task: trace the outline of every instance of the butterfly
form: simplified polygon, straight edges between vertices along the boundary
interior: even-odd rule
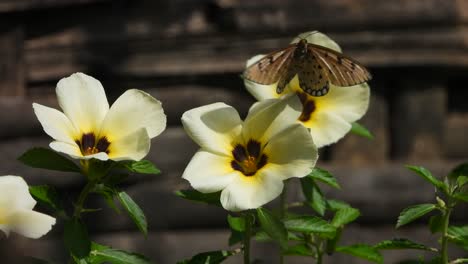
[[[316,44],[308,43],[306,39],[301,39],[296,43],[294,43],[283,49],[272,52],[248,67],[243,74],[244,78],[253,82],[266,85],[277,83],[276,93],[281,94],[286,86],[297,74],[299,79],[299,85],[304,92],[313,96],[322,96],[328,93],[330,83],[337,86],[351,86],[363,83],[369,81],[372,77],[368,70],[361,64],[355,60],[336,51]]]

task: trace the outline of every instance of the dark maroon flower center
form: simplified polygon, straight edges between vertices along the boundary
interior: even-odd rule
[[[242,172],[246,176],[253,176],[259,170],[267,164],[268,158],[266,155],[261,153],[261,144],[257,141],[253,140],[249,140],[246,146],[239,144],[236,145],[232,151],[233,159],[231,162],[231,167],[235,170]]]
[[[85,133],[87,134],[83,134],[81,140],[77,140],[75,141],[78,145],[79,146],[81,151],[84,156],[89,155],[95,154],[100,152],[104,152],[108,154],[109,152],[108,148],[110,144],[106,137],[102,137],[97,140],[96,141],[96,137],[94,133]]]
[[[300,121],[304,122],[310,120],[313,112],[315,111],[316,107],[315,103],[311,96],[309,96],[305,93],[301,92],[298,92],[297,94],[303,106],[303,109],[301,114],[299,118]]]

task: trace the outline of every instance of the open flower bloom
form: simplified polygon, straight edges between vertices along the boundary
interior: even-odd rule
[[[370,96],[370,91],[369,86],[365,83],[348,87],[341,87],[330,84],[330,88],[328,94],[320,97],[315,97],[306,93],[300,88],[297,74],[286,87],[282,94],[276,94],[276,88],[277,84],[267,85],[263,85],[252,82],[248,80],[244,80],[247,90],[258,100],[262,100],[281,97],[287,94],[297,94],[303,105],[302,113],[299,118],[303,125],[309,128],[315,144],[320,147],[334,143],[347,134],[351,128],[351,123],[361,118],[366,112],[368,108]],[[293,43],[298,42],[300,38],[305,38],[308,42],[327,47],[334,50],[341,52],[340,47],[332,40],[325,35],[319,32],[307,32],[301,34],[291,42]],[[251,65],[265,55],[257,55],[247,61],[247,67]]]
[[[271,99],[256,103],[251,108],[245,121],[241,120],[238,113],[234,108],[223,103],[216,103],[189,110],[182,115],[182,122],[187,133],[201,148],[194,156],[183,173],[183,177],[189,181],[193,188],[205,193],[221,191],[221,203],[226,210],[238,211],[257,208],[274,199],[283,191],[283,180],[293,177],[303,177],[309,174],[314,166],[318,157],[317,150],[309,133],[297,120],[300,114],[300,102],[294,95],[284,100]]]
[[[32,210],[36,203],[30,194],[28,186],[22,177],[9,175],[7,176],[0,176],[0,229],[8,236],[10,232],[14,232],[30,238],[38,238],[46,234],[56,222],[55,218],[49,216]]]
[[[46,133],[56,140],[49,145],[56,151],[65,153],[74,158],[83,159],[95,158],[102,160],[140,160],[146,156],[150,148],[150,139],[160,134],[166,128],[166,118],[160,102],[145,92],[134,89],[128,90],[118,98],[110,108],[103,87],[99,81],[82,73],[76,73],[58,82],[56,90],[58,101],[63,113],[55,109],[34,103],[33,106],[35,113]]]

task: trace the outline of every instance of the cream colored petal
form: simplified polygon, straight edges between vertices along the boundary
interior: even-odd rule
[[[44,235],[50,231],[52,227],[56,222],[55,218],[41,213],[30,210],[19,210],[11,215],[8,220],[10,230],[14,232],[30,238],[39,238]]]
[[[328,112],[318,112],[313,114],[313,118],[309,121],[303,124],[307,127],[310,128],[310,132],[315,144],[318,148],[334,143],[343,137],[349,132],[351,128],[351,123],[347,122],[340,117]]]
[[[329,48],[342,53],[341,49],[338,44],[326,35],[320,32],[316,31],[311,31],[309,32],[305,32],[300,34],[295,38],[293,39],[291,43],[295,43],[299,42],[300,39],[306,39],[308,43],[311,43]]]
[[[82,155],[81,151],[76,143],[72,144],[70,144],[58,141],[53,141],[55,142],[51,142],[49,145],[52,149],[58,152],[64,153],[68,155],[73,158],[80,159],[84,159],[83,155]]]
[[[104,89],[99,81],[92,77],[82,73],[75,73],[68,77],[60,80],[57,85],[56,91],[59,103],[65,114],[73,124],[75,128],[79,129],[83,133],[93,132],[97,133],[104,118],[108,111],[109,107]]]
[[[32,197],[29,192],[29,188],[27,184],[22,177],[10,175],[0,176],[0,219],[5,215],[10,213],[12,210],[21,209],[31,209],[35,206],[36,202]]]
[[[166,116],[164,113],[161,102],[157,100],[150,95],[140,90],[132,89],[127,91],[118,98],[111,107],[104,120],[100,134],[102,136],[106,136],[111,141],[124,137],[142,128],[145,128],[150,138],[153,138],[160,134],[166,127]]]
[[[244,123],[243,136],[245,141],[253,139],[263,142],[267,141],[276,134],[296,123],[301,111],[302,106],[297,96],[289,96],[282,99],[271,99],[258,102],[252,106]]]
[[[298,124],[290,127],[270,140],[265,148],[263,153],[268,156],[268,162],[267,169],[274,170],[284,179],[295,177],[303,177],[309,174],[312,170],[318,158],[318,152],[311,135],[307,128],[300,124]]]
[[[226,210],[233,211],[240,211],[258,208],[278,197],[282,191],[283,187],[282,175],[277,174],[274,170],[262,169],[256,175],[248,177],[246,176],[237,177],[221,192],[221,203]]]
[[[200,149],[193,157],[187,166],[182,177],[190,182],[191,186],[195,189],[202,192],[207,193],[219,191],[223,189],[237,177],[241,177],[241,173],[233,170],[230,164],[232,159],[227,157],[214,154]]]
[[[73,125],[67,117],[61,112],[55,109],[38,104],[33,103],[33,108],[35,113],[45,132],[55,140],[71,144],[74,144],[75,140],[78,135]]]
[[[317,111],[322,111],[332,113],[336,115],[349,122],[353,122],[361,118],[367,111],[369,105],[370,97],[370,89],[366,82],[362,84],[349,87],[344,87],[332,86],[328,94],[322,97],[317,99],[319,104]]]
[[[238,140],[241,134],[242,122],[237,111],[232,107],[223,103],[214,103],[189,110],[184,113],[181,119],[186,132],[195,142],[208,151],[228,156],[230,156],[233,148],[232,145],[234,141]]]
[[[140,128],[132,133],[115,141],[111,141],[108,150],[110,150],[108,154],[110,159],[118,161],[121,160],[140,160],[144,158],[148,153],[151,145],[151,141],[145,128]]]

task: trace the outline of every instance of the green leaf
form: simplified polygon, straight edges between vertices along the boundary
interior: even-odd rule
[[[31,167],[52,170],[68,172],[80,172],[80,168],[73,162],[54,151],[44,148],[32,148],[19,157],[18,160],[24,164]]]
[[[452,179],[457,179],[461,176],[468,176],[468,163],[462,163],[457,166],[449,173],[448,177]]]
[[[308,205],[312,207],[319,215],[323,216],[325,213],[327,203],[322,193],[317,185],[316,185],[314,180],[310,177],[305,177],[300,179],[303,192],[306,198]]]
[[[263,242],[272,242],[273,240],[266,232],[262,231],[257,231],[254,238],[256,241]],[[288,232],[288,241],[304,241],[304,238],[299,236],[292,232]]]
[[[88,174],[87,174],[90,180],[92,180],[103,179],[116,164],[116,162],[112,160],[108,160],[104,161],[96,159],[91,159],[89,162]]]
[[[463,202],[467,202],[468,204],[468,193],[457,193],[453,195],[453,199],[454,198]]]
[[[222,262],[229,257],[236,254],[238,252],[234,251],[228,251],[222,250],[220,251],[214,251],[197,254],[190,259],[179,262],[176,264],[217,264]]]
[[[440,232],[443,230],[443,220],[442,215],[438,214],[439,215],[434,215],[430,217],[429,222],[429,226],[431,233],[435,233]]]
[[[421,217],[430,212],[436,208],[436,205],[432,204],[419,204],[421,205],[417,205],[409,207],[403,210],[398,218],[396,228],[398,228],[411,222]]]
[[[340,227],[352,222],[360,216],[360,211],[357,209],[351,207],[347,207],[345,208],[339,209],[335,214],[332,220],[331,224],[336,227]]]
[[[298,244],[287,248],[287,249],[282,251],[283,256],[284,255],[303,256],[315,256],[315,251],[306,245],[302,244]]]
[[[290,231],[305,233],[316,233],[322,235],[322,236],[330,239],[334,237],[336,230],[336,228],[323,219],[313,216],[300,216],[294,218],[286,219],[284,222],[286,229]]]
[[[100,245],[96,246],[94,242],[92,248],[90,255],[87,259],[88,263],[93,264],[109,263],[116,264],[147,264],[151,263],[149,259],[139,254],[128,252],[121,250],[114,249],[104,246]]]
[[[331,173],[323,169],[315,167],[313,170],[307,177],[310,177],[315,180],[318,180],[334,188],[339,189],[341,188],[336,179]]]
[[[121,204],[125,209],[133,221],[141,232],[146,236],[147,234],[147,223],[146,218],[142,210],[141,209],[126,192],[119,192],[118,195],[119,200]]]
[[[376,245],[374,247],[375,249],[382,250],[390,250],[409,249],[415,249],[420,250],[437,252],[437,249],[426,246],[425,245],[414,242],[407,239],[393,239],[391,240],[385,240],[380,242]]]
[[[280,219],[275,216],[265,208],[258,208],[257,213],[260,225],[265,232],[272,238],[279,243],[282,248],[286,248],[287,246],[288,233],[284,225],[280,220]]]
[[[193,201],[200,202],[221,207],[220,198],[221,192],[207,193],[202,193],[198,191],[194,190],[182,190],[174,192],[176,195],[184,199]]]
[[[327,208],[331,210],[332,211],[337,211],[344,208],[349,208],[352,206],[347,203],[342,201],[334,200],[327,200]]]
[[[432,175],[430,171],[423,167],[419,166],[412,166],[408,165],[405,167],[414,172],[430,183],[437,188],[445,192],[447,189],[447,187],[444,182],[443,182],[439,180],[434,176]]]
[[[349,254],[353,256],[365,259],[371,262],[378,263],[383,263],[383,257],[379,251],[373,247],[368,245],[361,244],[358,244],[354,245],[341,247],[337,247],[336,250],[338,252]]]
[[[244,239],[244,234],[243,232],[239,232],[234,230],[231,230],[231,233],[229,238],[228,241],[229,246],[232,246],[243,241]]]
[[[229,225],[231,229],[240,232],[244,232],[245,230],[245,219],[241,217],[234,217],[230,215],[228,215],[227,218]]]
[[[449,226],[448,230],[449,240],[451,242],[465,249],[466,250],[468,250],[468,225],[464,226]]]
[[[362,125],[356,122],[353,122],[352,125],[351,130],[350,132],[355,134],[372,140],[374,137],[370,131]]]
[[[116,212],[120,214],[120,210],[115,203],[114,199],[118,192],[115,188],[107,186],[103,184],[98,184],[94,186],[93,192],[98,194],[102,196],[105,200],[108,206]]]
[[[84,224],[78,219],[72,219],[65,222],[64,227],[64,241],[65,245],[72,255],[78,258],[82,258],[87,257],[89,253],[91,248],[91,244],[87,230]]]
[[[463,187],[467,182],[468,184],[468,176],[459,176],[457,179],[457,185],[459,188]]]
[[[159,174],[160,172],[153,163],[147,160],[143,160],[139,161],[123,161],[118,163],[131,172],[133,172],[143,174]]]
[[[38,186],[30,186],[29,189],[30,194],[34,197],[34,199],[38,201],[38,202],[51,208],[55,211],[58,212],[65,213],[64,210],[62,202],[56,189],[53,187],[46,185],[40,185]]]

